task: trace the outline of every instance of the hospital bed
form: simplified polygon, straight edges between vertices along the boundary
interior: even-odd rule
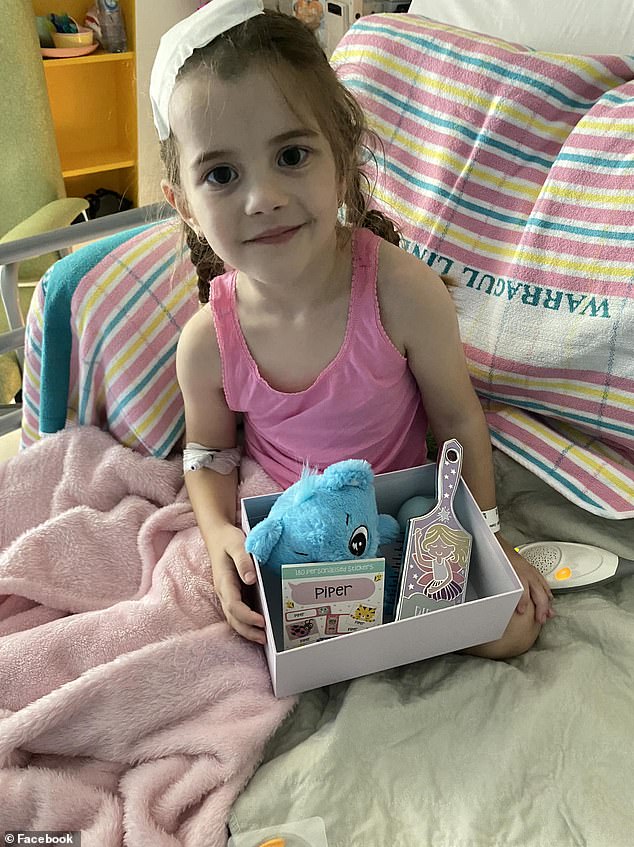
[[[512,847],[628,847],[633,836],[634,582],[629,578],[605,586],[557,595],[555,613],[530,652],[503,663],[450,654],[275,701],[260,657],[225,631],[216,606],[206,651],[195,653],[195,636],[208,630],[198,621],[129,652],[78,660],[74,677],[57,653],[25,670],[57,681],[23,686],[22,700],[5,698],[1,775],[22,823],[82,827],[90,843],[127,844],[224,844],[228,833],[253,846],[288,825],[318,819],[330,847]],[[490,424],[504,534],[515,543],[552,539],[591,544],[634,559],[634,367],[632,354],[634,214],[627,188],[634,176],[634,57],[553,53],[428,17],[415,1],[410,14],[364,17],[347,34],[332,59],[343,79],[361,100],[378,137],[375,203],[398,219],[406,248],[442,274],[456,301],[469,367]],[[109,468],[143,461],[121,475],[124,493],[171,509],[170,542],[159,542],[161,564],[179,538],[196,552],[184,583],[205,592],[195,559],[203,554],[181,500],[175,462],[183,426],[172,360],[179,329],[196,308],[195,279],[175,221],[144,219],[57,262],[38,286],[26,325],[21,453],[3,465],[3,487],[53,467],[62,483],[46,482],[59,509],[38,526],[76,519],[75,509],[89,508],[64,475],[82,457],[114,456]],[[51,580],[39,574],[49,593],[37,595],[35,577],[9,620],[9,671],[24,643],[64,645],[62,628],[87,615],[108,645],[117,625],[130,636],[131,604],[151,605],[152,585],[109,596],[98,609],[79,604],[56,617]],[[175,640],[179,652],[160,659],[173,673],[144,701],[125,670],[145,650],[169,650]],[[2,536],[15,557],[0,559],[0,592],[19,594],[13,562],[22,560],[32,527],[27,520]],[[186,715],[180,706],[148,727],[148,713],[177,701],[178,686],[189,701],[213,710]],[[85,793],[83,811],[53,808],[61,784]],[[131,490],[146,473],[161,478],[162,492]],[[205,675],[223,679],[223,688],[203,695],[196,686]],[[152,578],[169,595],[158,564]],[[181,741],[170,737],[170,720],[179,728]],[[128,718],[117,719],[118,696]]]

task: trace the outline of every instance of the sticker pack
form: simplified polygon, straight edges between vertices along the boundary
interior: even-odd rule
[[[338,635],[380,625],[383,621],[383,608],[385,573],[385,560],[381,558],[369,559],[358,559],[333,563],[314,563],[298,565],[281,565],[284,650],[326,639]]]

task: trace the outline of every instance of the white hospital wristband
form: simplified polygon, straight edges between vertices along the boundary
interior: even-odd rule
[[[487,510],[482,510],[482,515],[489,528],[494,533],[500,532],[500,524],[498,508],[494,506],[494,508]]]
[[[230,474],[240,463],[241,452],[239,448],[219,449],[213,449],[191,441],[186,446],[183,452],[183,468],[185,473],[199,470],[203,468],[208,468],[224,475]]]

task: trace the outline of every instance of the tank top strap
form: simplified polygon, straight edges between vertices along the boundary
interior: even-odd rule
[[[354,232],[352,259],[352,282],[350,306],[350,329],[359,329],[362,337],[366,336],[371,328],[376,343],[381,347],[385,344],[393,348],[381,321],[377,285],[381,238],[366,228],[360,228]]]
[[[244,341],[236,309],[236,295],[235,297],[237,270],[232,270],[214,278],[211,284],[209,305],[214,323],[221,361],[223,377],[223,387],[229,408],[237,409],[239,386],[251,384],[257,380],[257,375],[251,366],[251,357],[245,355],[246,343]]]
[[[210,305],[215,313],[225,316],[233,312],[234,308],[234,301],[235,279],[238,271],[232,270],[218,276],[211,281],[210,288]]]

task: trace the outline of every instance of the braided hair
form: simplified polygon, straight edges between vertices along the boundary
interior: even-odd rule
[[[191,260],[197,271],[199,300],[203,304],[209,302],[210,296],[210,283],[213,278],[222,274],[225,269],[223,260],[218,256],[204,239],[200,238],[192,228],[185,224],[185,235],[187,244],[190,250]]]

